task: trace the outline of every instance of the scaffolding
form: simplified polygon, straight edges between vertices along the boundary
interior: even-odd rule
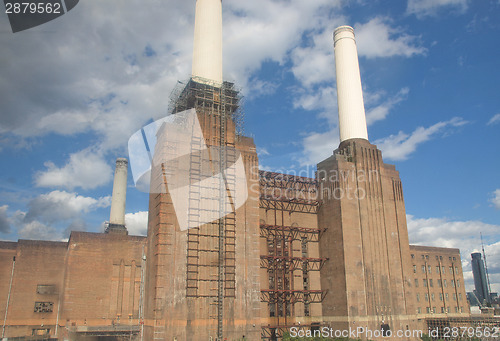
[[[260,200],[260,207],[269,210],[277,210],[290,212],[313,213],[317,213],[321,204],[318,198],[318,193],[317,180],[310,178],[283,174],[279,173],[263,171],[259,171],[259,178],[261,191]]]
[[[317,183],[315,179],[264,171],[260,171],[260,209],[275,211],[275,224],[267,224],[261,221],[260,228],[260,235],[267,243],[267,253],[260,256],[260,265],[262,269],[266,269],[268,280],[268,287],[261,289],[261,302],[267,302],[269,310],[269,316],[275,324],[262,327],[261,338],[275,340],[282,337],[284,332],[297,325],[302,329],[320,327],[320,322],[310,324],[300,325],[290,324],[292,316],[301,316],[310,317],[310,304],[322,303],[327,294],[327,290],[312,290],[311,285],[311,272],[321,270],[328,259],[326,258],[310,257],[309,243],[318,243],[326,229],[298,226],[294,223],[290,226],[284,225],[284,213],[316,214],[321,204],[318,198]],[[296,303],[301,303],[304,311],[300,312],[296,311]],[[281,225],[278,225],[277,212],[281,213]]]
[[[172,93],[169,111],[172,115],[192,108],[196,110],[203,135],[191,138],[189,170],[187,253],[186,296],[190,298],[207,298],[211,300],[208,311],[209,318],[217,321],[217,339],[223,340],[224,298],[234,298],[236,294],[236,215],[233,195],[235,191],[237,174],[234,165],[239,155],[235,145],[238,135],[237,127],[243,123],[243,115],[239,109],[239,93],[235,88],[233,83],[224,82],[221,87],[206,80],[199,82],[191,80],[186,83],[179,83]],[[219,218],[206,224],[201,217],[208,211],[215,212]],[[209,148],[209,152],[203,155],[204,146]],[[207,181],[207,174],[216,174]]]

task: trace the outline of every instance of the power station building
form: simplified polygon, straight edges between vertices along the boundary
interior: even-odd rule
[[[354,30],[343,25],[334,31],[334,42],[339,112],[340,144],[329,157],[318,164],[315,179],[260,170],[254,139],[238,134],[239,96],[234,84],[222,80],[222,29],[221,0],[197,0],[192,77],[175,98],[171,110],[173,119],[160,127],[151,167],[148,237],[129,236],[124,225],[127,163],[125,159],[117,159],[110,222],[105,233],[73,232],[67,242],[28,241],[0,242],[0,316],[4,317],[1,337],[12,340],[42,337],[63,340],[243,340],[277,339],[292,328],[312,332],[328,327],[335,331],[362,330],[374,332],[386,325],[393,331],[407,332],[400,340],[417,340],[419,330],[426,332],[429,324],[442,326],[469,317],[459,250],[409,245],[401,178],[394,166],[384,163],[381,152],[368,138]],[[381,339],[377,333],[356,335],[364,339]]]

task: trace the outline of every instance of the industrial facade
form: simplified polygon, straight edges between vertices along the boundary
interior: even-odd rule
[[[312,331],[326,326],[338,331],[361,327],[375,332],[385,323],[394,331],[426,330],[428,319],[465,318],[469,317],[459,250],[409,245],[402,185],[397,168],[384,162],[381,151],[368,140],[356,48],[353,29],[344,25],[337,29],[334,36],[341,142],[330,157],[318,164],[315,179],[258,170],[258,158],[254,141],[240,133],[239,93],[232,83],[222,81],[220,0],[197,0],[193,76],[174,96],[170,112],[179,116],[193,109],[203,134],[188,140],[189,156],[176,158],[166,140],[167,131],[160,129],[152,165],[147,237],[128,236],[122,218],[124,214],[123,159],[118,159],[113,194],[112,218],[106,233],[72,232],[68,242],[21,241],[0,243],[0,316],[5,316],[1,335],[9,340],[18,337],[43,337],[64,340],[242,340],[277,339],[292,327]],[[174,192],[169,181],[187,174],[185,228],[175,207]],[[246,187],[247,198],[242,205],[236,205],[234,194],[242,180]],[[226,212],[206,223],[201,216]],[[201,44],[209,33],[214,44]],[[207,181],[207,173],[220,181]],[[243,169],[234,168],[241,161]]]

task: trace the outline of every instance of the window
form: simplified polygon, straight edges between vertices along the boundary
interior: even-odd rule
[[[462,300],[462,295],[463,294],[459,293],[459,300]]]
[[[460,288],[460,282],[457,278],[456,283],[457,287]]]
[[[415,279],[415,287],[418,287],[419,285],[418,279]]]
[[[275,304],[270,304],[272,303],[268,304],[269,307],[270,317],[275,317],[276,315]]]
[[[456,257],[453,257],[453,261],[457,260],[456,259]]]
[[[55,285],[48,285],[44,284],[44,285],[39,284],[38,286],[37,284],[37,294],[44,295],[52,295],[57,294],[57,290]]]
[[[455,273],[458,274],[458,267],[455,267]]]
[[[447,307],[446,311],[447,309],[447,313],[450,313],[450,307]]]
[[[440,266],[436,266],[436,273],[439,274],[440,272]]]
[[[441,307],[441,313],[444,313],[445,312],[445,308],[443,307]]]
[[[449,295],[447,292],[445,295],[445,300],[448,301],[449,299]]]
[[[433,279],[429,279],[429,283],[430,287],[433,287]]]
[[[425,293],[425,300],[428,301],[429,300],[429,296],[428,293]]]
[[[458,313],[459,309],[459,308],[457,305],[455,308],[455,313]]]
[[[427,254],[425,257],[428,261],[429,257]]]
[[[437,255],[435,256],[436,260],[439,260],[439,257]]]
[[[443,284],[446,289],[447,285],[447,280],[445,279],[444,278],[443,283]]]
[[[451,280],[451,285],[454,289],[455,285],[455,281],[453,280]]]
[[[450,274],[453,274],[453,267],[451,266],[450,265],[449,270]]]
[[[439,257],[441,261],[443,258],[442,256]]]
[[[436,313],[436,307],[433,307],[432,310],[433,313]]]
[[[417,273],[417,266],[415,265],[413,265],[413,272],[416,273]]]
[[[421,266],[422,272],[423,273],[425,273],[426,272],[425,265],[423,265]]]
[[[423,279],[423,283],[424,287],[427,287],[428,285],[427,279]]]
[[[52,312],[53,310],[53,302],[35,302],[34,312],[37,313]]]
[[[425,259],[425,255],[421,255],[422,259]]]
[[[435,301],[435,295],[433,292],[431,295],[431,300],[434,301]]]
[[[50,333],[50,329],[42,329],[36,328],[38,329],[32,329],[32,335],[34,336],[38,336],[49,335]]]
[[[418,307],[417,309],[417,313],[420,314],[421,314],[421,307]]]
[[[442,282],[441,279],[438,279],[437,282],[439,288],[443,287],[442,286]]]
[[[426,307],[426,312],[429,313],[430,313],[431,310],[430,307]]]
[[[457,299],[457,298],[456,294],[452,294],[453,300],[456,301]]]
[[[428,273],[431,274],[432,272],[432,270],[431,272],[432,268],[429,264],[428,269]]]
[[[460,312],[463,313],[464,311],[463,306],[460,307]]]
[[[417,302],[420,302],[420,295],[418,292],[416,295]]]
[[[445,274],[445,266],[442,266],[442,272],[440,273]]]
[[[411,258],[414,259],[415,257],[415,255],[413,254],[411,254]]]
[[[443,294],[441,293],[439,293],[439,300],[442,301],[443,301]]]

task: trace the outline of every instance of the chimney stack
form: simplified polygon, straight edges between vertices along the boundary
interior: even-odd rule
[[[116,161],[116,165],[114,179],[109,224],[106,230],[106,234],[110,232],[128,234],[125,225],[125,212],[126,196],[127,182],[128,160],[124,158],[118,158]]]
[[[367,128],[362,90],[355,37],[353,28],[349,26],[340,26],[334,32],[334,43],[336,74],[339,118],[340,138],[340,142],[352,139],[363,139],[368,140]]]
[[[221,0],[197,0],[196,4],[193,54],[192,71],[192,79],[197,82],[216,86],[219,87],[223,84],[222,65],[222,7]]]

